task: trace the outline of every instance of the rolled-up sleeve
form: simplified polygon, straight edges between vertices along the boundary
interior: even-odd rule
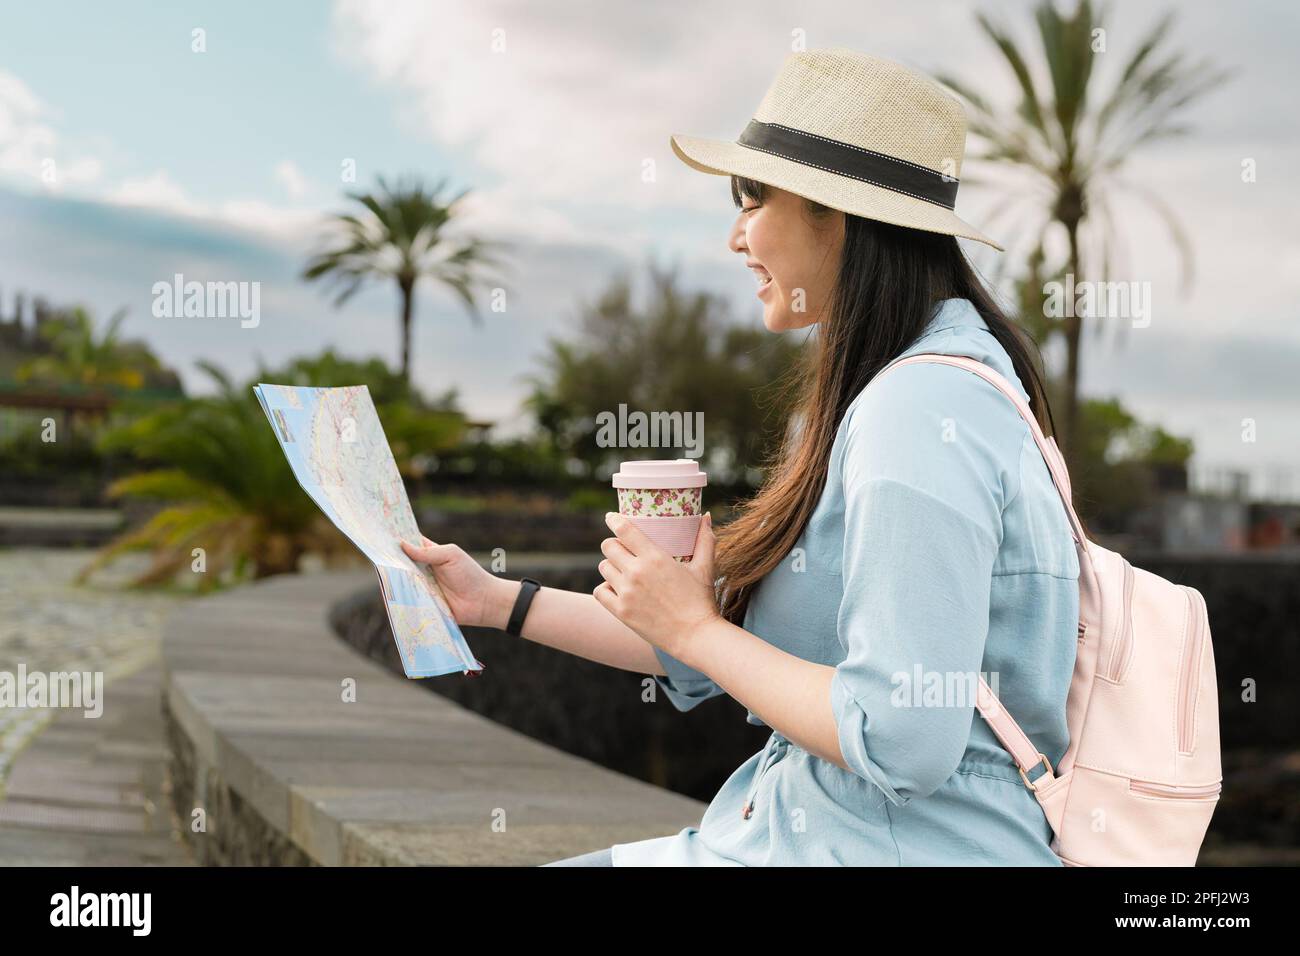
[[[838,635],[847,655],[832,677],[831,698],[843,759],[852,771],[876,785],[897,806],[934,791],[953,773],[965,752],[974,719],[973,689],[979,677],[989,623],[992,572],[1002,537],[1001,512],[1019,487],[1019,448],[1024,432],[1012,405],[989,385],[968,371],[948,366],[920,365],[897,368],[861,396],[845,420],[840,471],[844,494],[843,597],[837,618]]]
[[[655,652],[666,673],[665,675],[655,675],[655,680],[668,696],[670,701],[676,709],[683,712],[688,711],[704,700],[723,694],[722,688],[706,675],[685,664],[656,647]]]

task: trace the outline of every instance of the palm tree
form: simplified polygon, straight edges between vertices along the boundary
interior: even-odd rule
[[[50,321],[46,333],[53,352],[33,359],[19,368],[16,374],[18,381],[76,385],[91,389],[118,388],[139,389],[146,383],[148,377],[162,370],[158,360],[142,343],[125,341],[121,338],[120,328],[126,316],[125,310],[120,310],[112,316],[102,334],[97,333],[93,320],[84,308],[76,307]]]
[[[983,142],[973,158],[1015,166],[1029,173],[1038,195],[1030,197],[1020,188],[998,209],[1000,214],[1025,197],[1037,199],[1040,218],[1036,247],[1039,251],[1053,226],[1064,231],[1068,251],[1064,271],[1073,275],[1077,286],[1089,269],[1097,280],[1108,276],[1117,236],[1109,205],[1115,191],[1125,191],[1148,203],[1164,222],[1177,246],[1185,284],[1191,274],[1191,245],[1171,209],[1151,191],[1122,178],[1123,167],[1136,149],[1183,135],[1191,128],[1179,118],[1187,106],[1221,83],[1228,74],[1169,50],[1166,37],[1175,16],[1171,10],[1142,38],[1105,94],[1096,89],[1094,68],[1107,12],[1081,0],[1070,14],[1062,13],[1051,0],[1041,0],[1034,12],[1047,79],[1045,88],[1009,31],[984,14],[976,15],[981,30],[998,49],[1018,88],[1019,102],[1011,116],[997,113],[986,98],[965,83],[940,72],[940,78],[969,103],[970,132]],[[1067,341],[1062,448],[1067,452],[1077,424],[1081,317],[1069,314],[1057,326]]]
[[[444,203],[445,180],[428,189],[420,180],[399,181],[392,187],[380,176],[376,192],[348,194],[363,207],[358,213],[339,213],[334,220],[337,234],[335,243],[312,257],[302,275],[308,282],[325,277],[341,288],[334,303],[341,306],[370,279],[392,279],[397,283],[401,304],[402,377],[409,381],[411,333],[415,290],[420,280],[426,277],[449,288],[468,310],[472,320],[480,322],[474,288],[483,278],[483,268],[495,264],[490,251],[496,245],[472,236],[449,236],[444,232],[468,191],[463,191]]]
[[[301,488],[250,385],[238,387],[217,366],[201,361],[199,366],[215,384],[216,394],[168,404],[114,427],[102,438],[102,451],[127,453],[150,464],[150,469],[121,478],[108,488],[109,496],[164,503],[146,523],[115,538],[81,573],[82,580],[127,552],[150,552],[152,564],[132,583],[139,586],[166,584],[191,565],[193,548],[204,548],[207,572],[197,579],[200,591],[228,581],[293,572],[305,554],[316,553],[331,561],[349,556],[354,549]],[[450,407],[432,408],[414,401],[409,389],[377,361],[355,362],[327,352],[318,359],[297,359],[278,371],[263,370],[253,381],[273,380],[320,387],[348,384],[366,384],[377,397],[377,409],[400,470],[409,474],[416,454],[442,453],[461,445],[465,430],[464,416]]]
[[[237,389],[217,367],[199,362],[219,390],[212,396],[182,401],[133,420],[107,434],[102,444],[105,452],[127,451],[158,464],[155,468],[120,479],[109,487],[108,495],[165,502],[166,506],[139,528],[125,533],[108,545],[80,575],[81,580],[126,552],[151,552],[152,565],[132,583],[139,585],[165,584],[191,563],[192,548],[204,548],[208,572],[199,578],[201,591],[218,585],[229,571],[237,580],[251,572],[254,578],[295,571],[301,555],[313,550],[332,557],[352,550],[346,540],[334,531],[312,500],[301,490],[262,411],[249,389]]]

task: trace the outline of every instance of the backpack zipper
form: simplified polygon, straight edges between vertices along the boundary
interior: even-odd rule
[[[1187,627],[1188,631],[1183,658],[1179,674],[1178,709],[1178,753],[1191,754],[1193,746],[1195,712],[1199,690],[1204,638],[1204,599],[1196,589],[1183,585],[1188,603]]]
[[[1126,669],[1132,650],[1132,599],[1134,588],[1134,572],[1130,563],[1121,557],[1123,572],[1123,595],[1119,635],[1112,647],[1107,668],[1107,679],[1113,682],[1119,682]]]
[[[1222,782],[1207,785],[1189,786],[1168,785],[1144,781],[1130,780],[1129,789],[1132,792],[1165,797],[1207,800],[1218,797],[1221,792]]]

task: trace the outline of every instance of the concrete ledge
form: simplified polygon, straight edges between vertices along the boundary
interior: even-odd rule
[[[186,832],[198,860],[206,863],[364,865],[533,865],[623,842],[670,834],[701,819],[704,804],[596,766],[489,721],[386,671],[339,641],[326,621],[330,606],[343,596],[377,585],[370,571],[281,577],[187,604],[174,615],[163,635],[163,705],[168,731],[173,800],[183,825],[205,812],[206,832]],[[356,702],[343,702],[343,682],[356,683]],[[435,680],[491,679],[449,675]]]

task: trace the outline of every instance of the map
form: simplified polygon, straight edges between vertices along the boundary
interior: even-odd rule
[[[455,672],[476,673],[483,668],[469,648],[431,571],[409,560],[398,542],[422,540],[406,492],[367,387],[363,386],[324,388],[262,384],[253,388],[300,485],[328,517],[375,564],[388,617],[407,677],[424,678]]]

